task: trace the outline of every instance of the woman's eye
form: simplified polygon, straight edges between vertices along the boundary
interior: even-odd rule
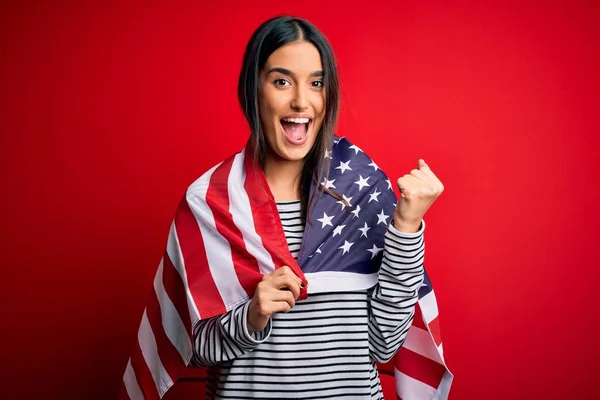
[[[285,79],[279,78],[280,79],[277,79],[273,82],[278,86],[285,86],[290,83]]]
[[[313,84],[313,86],[320,88],[324,87],[324,82],[322,81],[314,81]]]

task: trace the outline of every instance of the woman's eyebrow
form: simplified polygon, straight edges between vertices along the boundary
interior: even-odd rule
[[[287,69],[279,67],[273,67],[268,71],[267,75],[273,73],[273,72],[277,72],[285,75],[292,76],[294,75],[293,72]]]
[[[294,76],[295,74],[291,71],[287,69],[279,67],[272,67],[267,73],[267,75],[272,74],[270,73],[276,72],[289,76]],[[311,76],[316,77],[322,77],[324,76],[324,72],[320,70],[318,71],[314,71],[311,75]]]

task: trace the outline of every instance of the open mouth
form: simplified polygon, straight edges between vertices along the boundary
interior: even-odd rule
[[[306,141],[308,137],[308,133],[309,129],[312,124],[312,119],[304,117],[298,118],[293,118],[287,117],[280,120],[281,125],[286,138],[290,144],[295,145],[303,145]]]

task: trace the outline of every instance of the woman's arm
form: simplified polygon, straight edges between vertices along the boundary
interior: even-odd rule
[[[389,226],[385,239],[383,258],[379,274],[379,282],[375,287],[370,298],[369,339],[370,351],[372,358],[379,362],[386,362],[390,360],[404,342],[414,315],[415,305],[418,299],[418,291],[424,278],[424,269],[423,264],[425,248],[423,235],[425,224],[423,219],[419,230],[414,233],[399,232],[393,225]]]
[[[256,288],[252,300],[235,308],[224,314],[198,322],[193,330],[194,347],[192,361],[192,365],[199,367],[211,366],[221,362],[232,360],[253,350],[267,339],[271,333],[272,328],[271,315],[276,312],[287,311],[293,308],[301,290],[302,280],[296,276],[288,266],[282,266],[271,273],[263,276]]]
[[[247,318],[250,301],[249,301],[221,315],[199,321],[193,329],[193,354],[191,364],[195,367],[205,367],[232,360],[253,350],[270,336],[272,327],[270,319],[263,330],[251,333],[248,331]]]

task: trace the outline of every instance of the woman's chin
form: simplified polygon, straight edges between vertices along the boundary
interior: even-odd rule
[[[288,161],[292,162],[296,162],[304,160],[304,159],[308,153],[308,150],[306,150],[298,148],[293,148],[295,149],[286,149],[285,151],[281,152],[282,158]]]

